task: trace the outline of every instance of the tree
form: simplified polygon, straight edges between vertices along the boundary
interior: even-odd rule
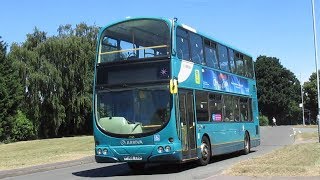
[[[15,116],[19,107],[22,96],[22,87],[17,79],[18,79],[18,73],[17,69],[14,63],[11,59],[7,58],[6,52],[7,48],[7,44],[2,41],[0,35],[0,142],[7,141],[11,141],[12,137],[12,129],[14,125]]]
[[[282,66],[277,58],[264,56],[259,56],[255,63],[256,78],[257,82],[257,87],[259,106],[259,110],[262,114],[267,116],[269,120],[274,116],[277,120],[277,124],[296,124],[300,118],[301,110],[299,109],[300,95],[300,83],[293,73]]]
[[[311,122],[315,124],[316,122],[316,117],[318,113],[318,109],[317,94],[317,85],[316,72],[312,73],[310,77],[309,76],[309,81],[305,82],[303,86],[304,92],[304,96],[305,102],[304,100],[305,109],[311,110],[310,111],[310,118]]]
[[[29,119],[34,120],[34,124],[38,127],[39,131],[41,137],[50,137],[90,133],[91,121],[91,109],[92,87],[93,73],[95,54],[95,42],[98,31],[97,26],[91,26],[81,23],[74,28],[70,25],[60,26],[58,29],[58,35],[54,36],[48,37],[45,32],[39,31],[36,27],[33,33],[27,35],[27,40],[21,45],[13,44],[9,56],[17,61],[21,83],[25,87],[24,106],[23,110]]]

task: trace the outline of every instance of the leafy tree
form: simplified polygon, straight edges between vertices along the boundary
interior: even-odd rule
[[[36,27],[33,33],[27,35],[27,40],[21,45],[13,44],[9,56],[17,61],[21,83],[25,88],[25,94],[23,110],[27,115],[28,118],[34,120],[34,125],[39,128],[40,137],[49,137],[79,134],[90,133],[91,121],[91,109],[92,87],[93,72],[95,55],[95,42],[98,31],[97,26],[91,26],[81,23],[74,28],[70,25],[60,26],[58,29],[58,35],[54,36],[48,37],[45,32],[39,31]]]
[[[300,114],[301,110],[299,109],[300,95],[300,83],[293,73],[282,66],[277,58],[264,56],[259,56],[255,63],[255,67],[257,83],[257,87],[259,106],[259,110],[262,114],[267,116],[269,120],[274,116],[277,120],[277,124],[297,124],[298,120],[302,119]]]
[[[27,140],[34,139],[36,138],[37,132],[33,125],[32,121],[29,120],[24,113],[19,110],[18,110],[17,114],[15,117],[15,121],[13,122],[13,126],[11,131],[12,136],[12,140],[15,141]]]
[[[304,92],[304,96],[305,102],[304,100],[305,109],[311,110],[310,111],[310,118],[311,122],[315,124],[316,122],[316,117],[318,113],[318,109],[317,94],[317,85],[316,72],[312,73],[310,77],[309,76],[309,81],[305,82],[303,86]]]
[[[7,46],[2,40],[0,40],[0,142],[6,141],[11,141],[12,137],[12,129],[15,118],[20,102],[22,98],[22,87],[17,80],[18,76],[16,67],[11,59],[7,58],[6,52]],[[0,38],[1,39],[1,35]]]
[[[268,117],[262,115],[262,117],[260,114],[259,118],[259,122],[260,126],[267,126],[269,123]]]

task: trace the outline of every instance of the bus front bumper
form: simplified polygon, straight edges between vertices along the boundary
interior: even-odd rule
[[[139,151],[135,150],[130,152],[130,148],[126,148],[124,152],[119,149],[123,148],[117,149],[117,147],[113,147],[113,148],[108,147],[108,153],[104,154],[97,154],[96,152],[95,158],[96,162],[101,163],[105,163],[126,162],[165,162],[163,161],[170,162],[177,162],[181,161],[182,157],[182,155],[181,151],[176,151],[164,152],[160,153],[156,151],[154,147],[148,147],[143,148],[143,150]]]

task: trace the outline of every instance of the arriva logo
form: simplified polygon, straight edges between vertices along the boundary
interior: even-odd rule
[[[138,145],[143,144],[142,140],[121,140],[120,143],[122,145]]]

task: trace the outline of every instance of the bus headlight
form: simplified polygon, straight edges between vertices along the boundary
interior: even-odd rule
[[[107,155],[108,154],[108,150],[106,149],[107,148],[103,149],[102,153],[104,154],[102,155]]]
[[[97,150],[97,154],[100,155],[102,154],[102,150],[100,148]]]
[[[171,147],[169,146],[165,146],[165,152],[170,152],[171,151]]]
[[[158,153],[163,153],[164,149],[162,146],[159,146],[158,149]]]

